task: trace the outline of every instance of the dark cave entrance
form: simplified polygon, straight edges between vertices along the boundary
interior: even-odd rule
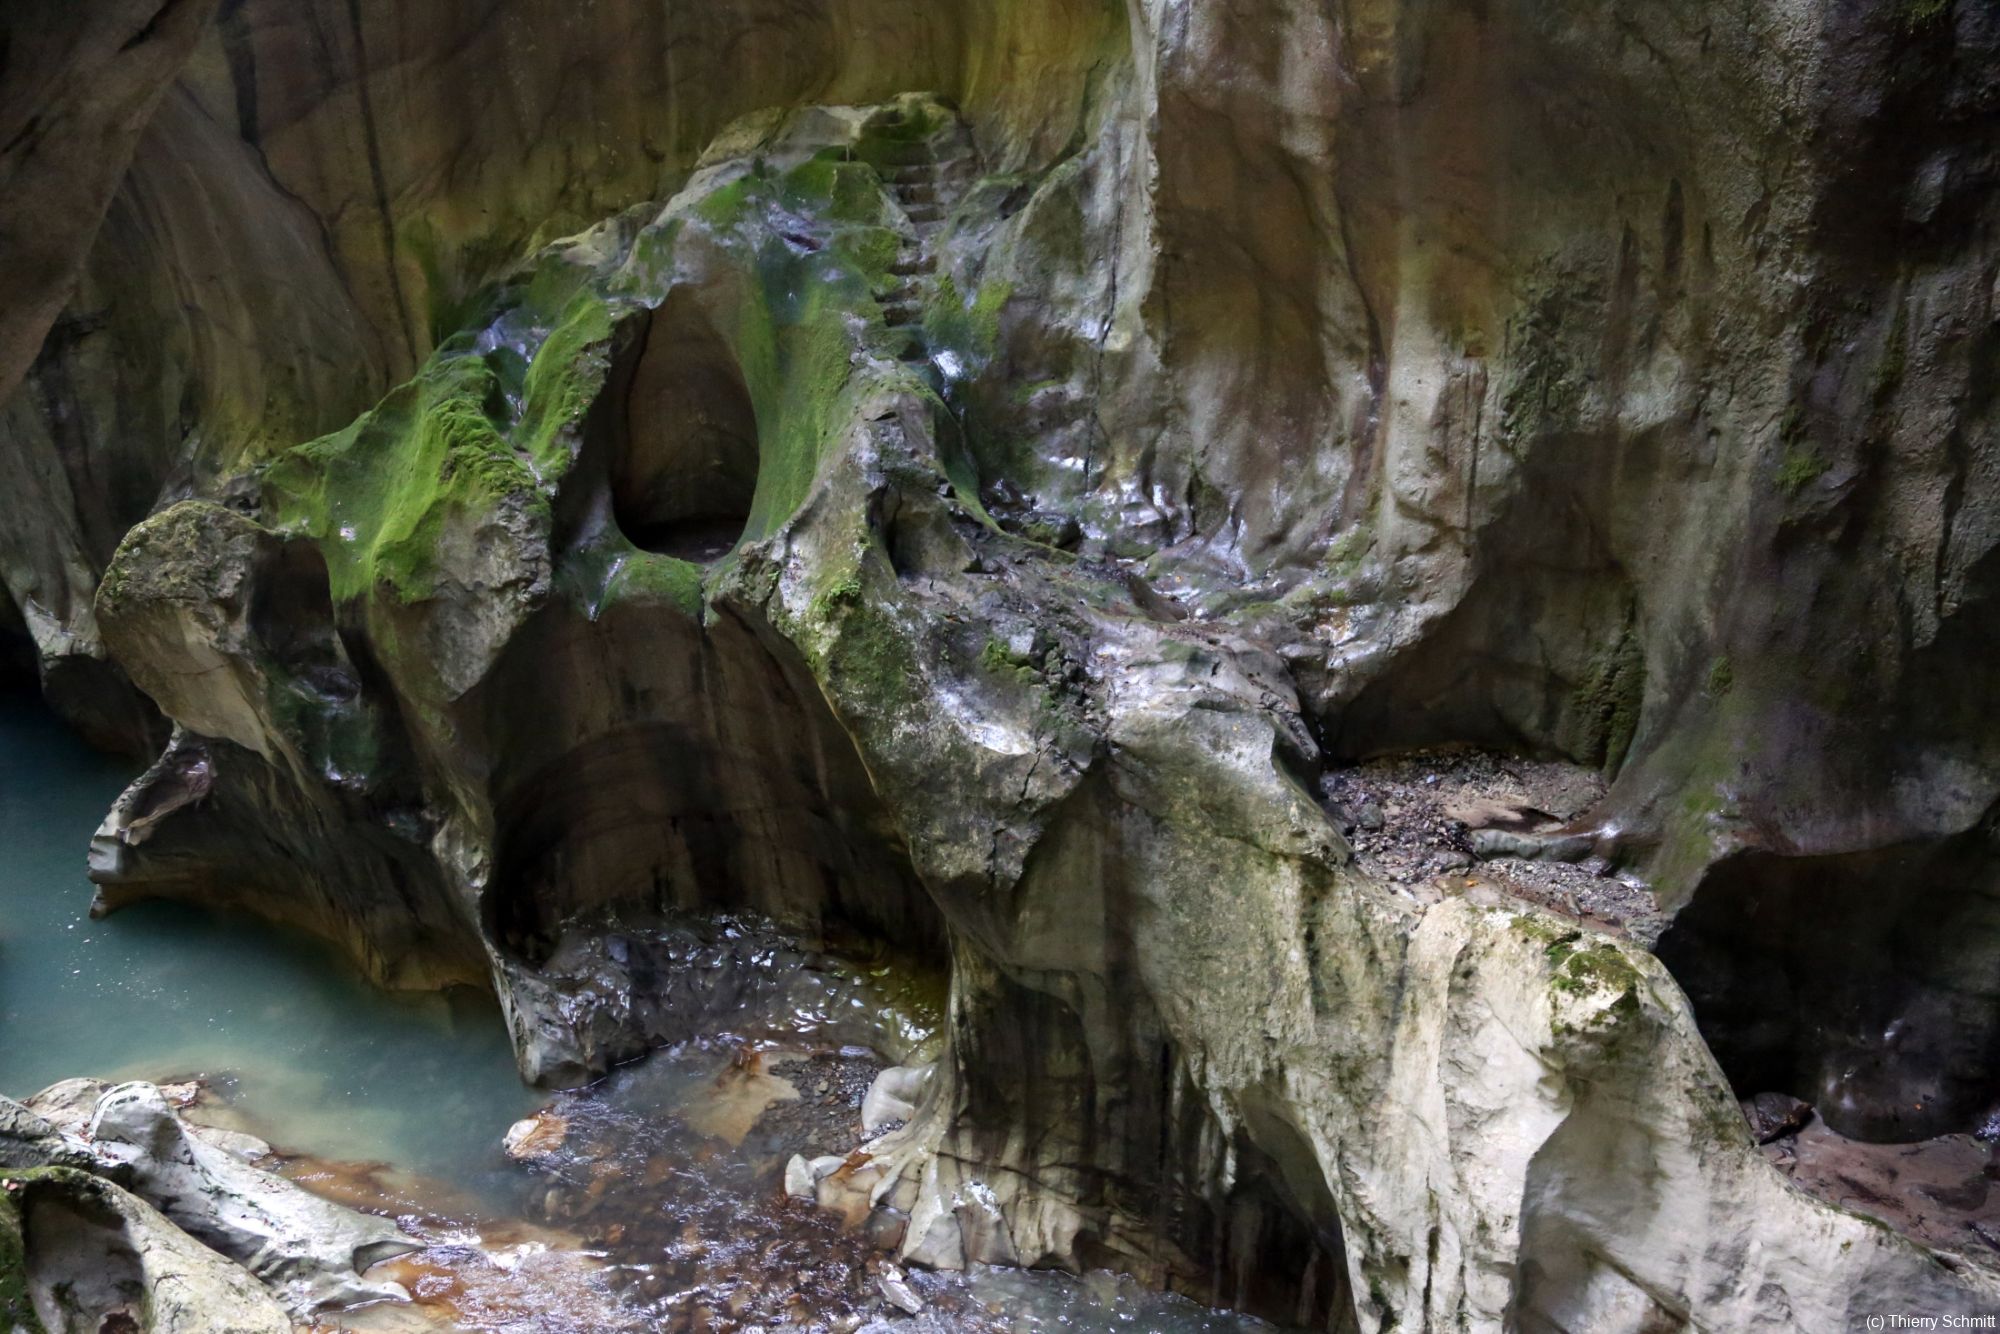
[[[610,479],[616,523],[627,538],[644,550],[706,564],[727,553],[741,537],[751,511],[759,470],[759,434],[754,404],[737,358],[693,293],[677,288],[651,315],[613,389],[623,383],[622,404],[609,413],[612,442]]]
[[[1782,1092],[1810,1102],[1832,1130],[1864,1142],[1905,1143],[1974,1130],[2000,1109],[2000,924],[2000,846],[1991,814],[1979,829],[1935,842],[1817,858],[1742,852],[1715,865],[1656,949],[1687,994],[1708,1044],[1740,1097]]]
[[[518,637],[492,683],[489,719],[503,763],[492,776],[497,849],[484,907],[489,927],[510,955],[539,967],[572,922],[615,920],[641,924],[676,914],[752,913],[823,947],[859,939],[933,961],[945,956],[943,919],[916,876],[854,748],[788,645],[732,614],[704,626],[671,609],[621,603],[592,618],[552,608]]]
[[[292,540],[283,544],[261,562],[248,616],[251,632],[279,664],[298,681],[328,700],[351,701],[358,697],[361,688],[336,625],[327,565],[316,543]]]

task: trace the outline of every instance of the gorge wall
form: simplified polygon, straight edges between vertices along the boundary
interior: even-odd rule
[[[689,911],[751,911],[812,939],[880,941],[950,977],[949,1024],[917,1118],[871,1150],[913,1261],[1110,1264],[1302,1324],[1335,1328],[1839,1328],[1860,1311],[1991,1307],[1993,1275],[1794,1193],[1756,1154],[1730,1093],[1795,1092],[1846,1133],[1894,1141],[1969,1129],[2000,1100],[1995,898],[1995,373],[2000,370],[2000,13],[1975,3],[1606,4],[1009,0],[927,9],[859,0],[445,4],[174,2],[78,38],[52,6],[6,16],[2,235],[43,236],[61,213],[70,248],[17,266],[60,292],[7,302],[0,370],[10,507],[0,518],[6,621],[57,707],[103,742],[165,753],[113,812],[91,853],[105,906],[155,894],[233,903],[327,935],[389,986],[475,981],[500,993],[531,1078],[575,1080],[672,1033],[650,935]],[[1430,903],[1366,876],[1313,794],[1321,774],[1368,755],[1452,742],[1600,767],[1608,794],[1567,831],[1650,882],[1673,920],[1654,955],[1507,900],[1477,875]],[[92,91],[42,123],[52,70]],[[83,172],[44,123],[108,146]]]

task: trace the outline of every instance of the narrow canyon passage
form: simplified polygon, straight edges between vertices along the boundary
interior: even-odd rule
[[[785,1204],[777,1179],[790,1153],[841,1146],[882,1058],[829,1037],[879,1026],[893,1013],[914,1037],[938,1022],[937,1006],[898,986],[890,963],[844,973],[823,958],[805,965],[803,983],[761,994],[748,987],[726,1023],[556,1100],[519,1082],[500,1012],[480,994],[384,994],[321,944],[255,922],[166,903],[142,904],[95,922],[76,856],[77,843],[130,772],[90,752],[35,700],[0,696],[0,834],[11,852],[0,889],[0,1094],[23,1099],[84,1069],[107,1081],[144,1080],[187,1089],[190,1117],[275,1144],[281,1171],[330,1198],[400,1218],[427,1244],[386,1271],[419,1295],[417,1323],[385,1307],[343,1315],[342,1328],[539,1331],[709,1329],[719,1310],[827,1318],[866,1307],[869,1249],[809,1207]],[[1137,1318],[1172,1334],[1252,1334],[1258,1322],[1219,1317],[1104,1275],[1079,1284],[1056,1275],[994,1274],[963,1281],[917,1279],[925,1300],[964,1329],[1121,1329]],[[560,1138],[517,1156],[502,1143],[511,1124],[541,1110],[539,1123],[563,1126]],[[773,972],[800,967],[796,957],[763,961]]]
[[[0,1328],[11,1334],[291,1334],[308,1330],[885,1334],[1081,1330],[1504,1334],[1983,1327],[2000,1305],[2000,137],[2000,11],[1980,0],[1798,0],[1789,6],[1409,0],[714,0],[18,0],[0,5],[0,1132]]]

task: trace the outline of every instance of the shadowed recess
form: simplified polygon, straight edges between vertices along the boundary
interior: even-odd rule
[[[678,289],[651,315],[637,351],[622,412],[615,414],[612,489],[618,526],[633,544],[649,551],[697,561],[714,560],[736,544],[749,515],[758,475],[758,425],[747,385],[733,355],[693,296]]]

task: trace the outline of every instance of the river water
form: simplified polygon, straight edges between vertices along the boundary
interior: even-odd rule
[[[400,997],[378,991],[316,941],[260,923],[169,903],[139,903],[101,921],[91,921],[84,857],[90,834],[132,772],[91,751],[32,700],[0,697],[0,1093],[19,1098],[67,1076],[163,1079],[199,1074],[228,1080],[232,1107],[250,1128],[279,1144],[328,1158],[387,1160],[487,1196],[505,1188],[512,1166],[468,1126],[492,1126],[494,1136],[541,1101],[517,1077],[499,1009],[490,998],[467,991]]]
[[[546,1334],[622,1329],[827,1328],[873,1314],[875,1253],[815,1210],[786,1202],[776,1185],[791,1147],[781,1139],[844,1122],[876,1063],[869,1053],[807,1042],[786,1050],[725,1034],[660,1053],[550,1107],[571,1130],[563,1151],[535,1169],[509,1160],[500,1144],[507,1127],[551,1101],[520,1084],[497,1005],[481,993],[397,996],[378,991],[324,945],[265,924],[168,903],[139,904],[93,922],[83,860],[89,835],[132,771],[87,749],[32,698],[0,695],[0,1092],[19,1099],[63,1078],[176,1080],[199,1076],[215,1090],[218,1118],[278,1145],[296,1179],[335,1198],[392,1215],[431,1245],[396,1270],[420,1304],[347,1316],[344,1328],[396,1330],[499,1330]],[[970,1276],[910,1275],[931,1306],[911,1330],[1041,1331],[1138,1330],[1175,1334],[1238,1334],[1270,1327],[1142,1290],[1129,1280],[988,1271]]]

